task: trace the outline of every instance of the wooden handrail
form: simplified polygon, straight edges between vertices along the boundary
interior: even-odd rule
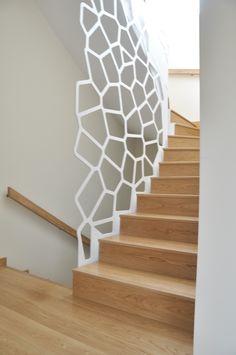
[[[53,215],[37,205],[27,198],[12,188],[8,187],[7,197],[11,198],[13,200],[28,209],[32,212],[53,225],[59,229],[63,231],[69,235],[74,238],[77,238],[77,234],[76,230],[57,218]],[[82,241],[89,246],[90,242],[89,238],[82,236]]]
[[[193,75],[191,76],[196,75],[200,75],[200,70],[198,69],[169,69],[169,75]]]
[[[187,122],[187,123],[191,123],[191,125],[195,128],[200,128],[198,124],[195,122],[199,122],[198,121],[194,122],[190,121],[186,118],[180,114],[173,110],[171,110],[171,113],[179,117],[183,120]]]

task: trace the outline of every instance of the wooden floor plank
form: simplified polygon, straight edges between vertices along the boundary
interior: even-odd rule
[[[76,299],[71,296],[71,290],[8,268],[0,268],[0,304],[4,309],[5,317],[13,321],[18,317],[16,328],[21,327],[20,338],[19,342],[12,332],[13,323],[2,321],[3,328],[0,332],[0,352],[5,355],[16,354],[39,354],[37,348],[41,349],[40,353],[52,354],[60,354],[60,343],[67,347],[63,354],[121,354],[173,354],[178,355],[183,354],[188,355],[192,354],[192,338],[191,334],[149,319],[144,318],[91,302]],[[49,343],[50,347],[44,341],[47,337],[44,332],[54,339],[56,344]],[[34,348],[32,348],[32,331],[33,335],[33,342]],[[58,349],[52,347],[59,345]],[[23,325],[26,320],[27,326]],[[75,347],[77,352],[73,352]],[[26,341],[29,336],[29,342]]]
[[[79,352],[85,354],[101,354],[103,353],[74,339],[66,336],[40,324],[9,309],[0,305],[0,353],[5,355],[14,354],[38,354],[40,355],[45,352],[48,354],[56,354],[60,355],[69,354],[77,355]]]

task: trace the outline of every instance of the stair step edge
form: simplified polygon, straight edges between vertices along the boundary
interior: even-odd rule
[[[195,136],[183,135],[169,135],[168,138],[172,138],[185,139],[185,138],[190,139],[195,139],[199,140],[200,138],[199,136]]]
[[[188,199],[195,198],[199,198],[199,193],[198,195],[194,194],[169,194],[153,193],[148,193],[141,192],[137,193],[137,196],[146,197],[156,197],[173,198],[184,198]]]
[[[189,222],[198,223],[199,219],[198,217],[188,216],[178,216],[174,215],[156,214],[144,213],[138,212],[140,213],[130,214],[124,214],[120,215],[121,218],[125,217],[126,218],[134,219],[136,218],[141,219],[164,220],[168,220],[180,222]]]
[[[186,301],[195,302],[195,289],[194,282],[189,280],[181,279],[163,275],[155,274],[150,272],[138,271],[133,269],[129,269],[116,266],[104,263],[99,263],[104,267],[112,268],[120,273],[120,270],[125,270],[126,274],[130,274],[131,277],[129,279],[124,277],[120,275],[118,276],[113,273],[109,274],[101,271],[100,272],[96,272],[97,263],[84,266],[83,267],[74,269],[73,272],[77,272],[83,274],[89,275],[89,276],[97,279],[108,280],[117,283],[121,284],[125,284],[132,287],[136,287],[149,290],[155,293],[164,295],[169,297],[173,297],[188,300]],[[180,290],[174,290],[176,285],[188,289],[189,292],[184,292]],[[161,282],[169,282],[170,286],[166,287],[161,286]],[[154,279],[151,282],[147,282],[148,278]],[[134,276],[139,279],[137,281]]]
[[[193,151],[200,152],[200,148],[183,147],[169,147],[162,149],[165,151],[163,152],[168,151],[175,151],[173,152],[178,151]]]
[[[158,179],[163,180],[167,179],[168,180],[175,180],[190,179],[188,180],[193,179],[198,179],[199,181],[199,176],[155,176],[150,178],[152,179],[150,180],[156,180]]]
[[[102,239],[100,239],[100,243],[105,244],[121,245],[123,246],[140,248],[140,249],[144,248],[146,249],[157,250],[170,253],[186,254],[191,255],[197,255],[197,244],[192,244],[190,245],[196,247],[196,251],[190,250],[184,250],[184,247],[189,247],[189,243],[178,242],[166,241],[164,239],[166,246],[161,246],[160,243],[164,241],[152,238],[153,244],[154,245],[149,245],[148,243],[148,239],[139,237],[138,238],[141,241],[137,243],[137,237],[133,236],[127,236],[128,240],[125,240],[126,235],[122,235],[124,239],[120,239],[119,236],[109,237]],[[176,245],[180,244],[178,248],[171,246],[174,245],[172,244]],[[136,238],[133,242],[132,238]]]
[[[185,128],[189,128],[197,131],[199,131],[201,130],[197,127],[191,127],[187,125],[179,123],[173,122],[175,125],[176,126],[180,126]]]
[[[195,165],[199,165],[200,163],[201,162],[191,161],[164,161],[159,163],[161,164],[159,165],[178,165],[182,164],[186,165],[190,165],[194,164]]]

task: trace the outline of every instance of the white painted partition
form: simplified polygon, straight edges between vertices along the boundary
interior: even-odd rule
[[[141,0],[132,1],[118,0],[113,1],[99,0],[93,0],[91,4],[81,3],[80,20],[86,38],[85,55],[89,76],[87,80],[79,81],[77,85],[77,101],[76,110],[78,119],[79,129],[75,149],[75,154],[87,169],[87,175],[76,196],[76,203],[79,210],[81,222],[78,229],[79,249],[79,266],[97,260],[98,256],[98,240],[106,235],[117,234],[119,230],[119,217],[121,213],[134,211],[136,204],[136,191],[148,191],[151,176],[158,172],[158,162],[162,156],[163,147],[166,145],[169,119],[167,88],[167,60],[163,61],[165,54],[164,48],[156,37],[155,56],[152,50],[153,43],[150,39],[143,13],[140,9],[145,9],[145,3]],[[81,234],[88,236],[91,240],[90,257],[86,259],[83,248]],[[93,93],[94,100],[89,106],[85,105],[85,98]],[[158,60],[157,51],[161,59]]]
[[[236,355],[236,260],[235,254],[236,248],[236,209],[235,205],[236,191],[236,74],[235,66],[236,60],[236,0],[201,0],[201,159],[200,208],[199,253],[198,260],[195,337],[194,355]]]

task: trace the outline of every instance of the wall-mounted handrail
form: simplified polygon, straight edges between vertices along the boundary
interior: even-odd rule
[[[27,198],[12,188],[8,186],[7,197],[8,197],[23,206],[28,209],[32,212],[53,225],[59,229],[63,231],[69,235],[74,238],[77,238],[77,234],[76,230],[56,217]],[[82,236],[83,243],[87,244],[88,245],[90,244],[90,240],[86,237]]]
[[[198,69],[169,69],[169,75],[189,75],[193,76],[196,75],[200,75],[200,70]]]
[[[172,119],[174,118],[173,115],[178,117],[182,119],[181,120],[185,121],[187,124],[191,123],[194,128],[200,128],[199,125],[198,121],[194,122],[190,122],[190,121],[180,114],[173,110],[171,110],[172,118]],[[172,121],[175,122],[175,121],[176,120]]]

